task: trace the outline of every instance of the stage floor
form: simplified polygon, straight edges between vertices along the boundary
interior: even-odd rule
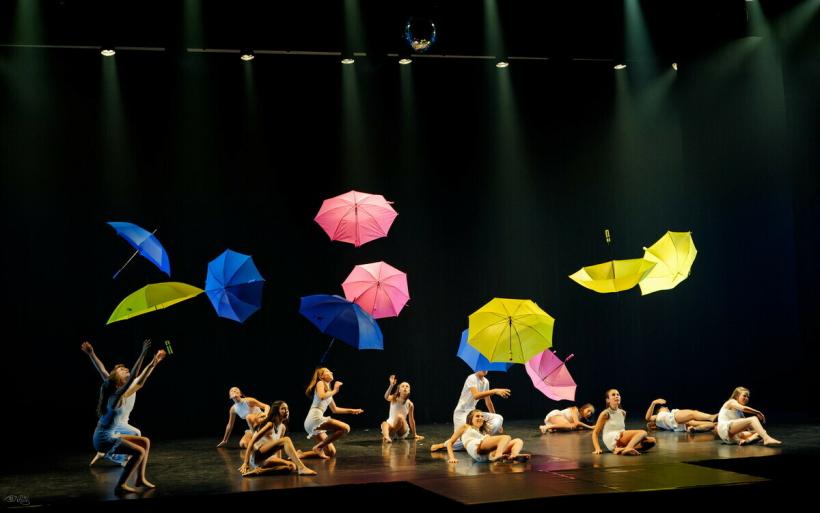
[[[525,451],[534,455],[529,463],[475,463],[465,452],[457,452],[458,464],[447,464],[446,451],[429,453],[430,443],[442,441],[451,433],[451,425],[419,425],[419,432],[427,437],[421,442],[401,441],[383,445],[377,429],[357,429],[337,444],[338,456],[330,460],[305,460],[306,464],[317,471],[319,476],[271,475],[243,479],[238,472],[242,455],[236,435],[230,448],[215,449],[218,439],[153,440],[147,477],[157,485],[157,490],[117,497],[112,490],[121,468],[108,463],[88,468],[93,451],[72,452],[45,462],[24,462],[10,474],[0,476],[3,507],[72,505],[116,507],[133,499],[151,499],[217,502],[231,496],[230,502],[267,500],[270,494],[253,492],[275,491],[295,497],[353,497],[365,501],[385,494],[400,501],[457,506],[466,506],[517,501],[520,506],[583,496],[608,498],[640,492],[693,492],[763,494],[797,486],[802,480],[799,467],[820,455],[820,429],[810,424],[770,426],[769,431],[785,443],[780,449],[755,445],[743,447],[723,445],[714,435],[656,432],[660,445],[648,453],[638,457],[593,454],[589,431],[541,435],[537,429],[538,421],[505,423],[508,434],[525,439]],[[299,430],[294,437],[297,447],[308,449],[310,444]]]

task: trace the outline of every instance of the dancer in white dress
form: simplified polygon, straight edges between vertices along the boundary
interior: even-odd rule
[[[770,436],[762,425],[765,421],[765,417],[762,412],[748,406],[750,395],[749,390],[743,387],[737,387],[733,392],[731,398],[724,403],[718,415],[717,432],[723,443],[745,445],[754,442],[762,438],[765,446],[782,445],[780,441]],[[754,416],[744,417],[745,412]]]
[[[272,412],[270,420],[263,412],[249,414],[247,419],[252,426],[253,435],[245,451],[242,465],[239,470],[243,477],[262,474],[267,472],[287,470],[296,471],[300,475],[316,475],[315,471],[305,466],[300,457],[300,453],[294,446],[290,437],[286,436],[286,422],[289,415],[288,405],[282,401],[275,401],[272,406]],[[283,459],[280,454],[283,449],[289,459]]]
[[[264,413],[268,415],[270,411],[270,406],[252,397],[246,397],[237,386],[229,389],[229,397],[234,403],[229,409],[229,418],[223,438],[217,446],[218,448],[226,445],[233,429],[236,417],[247,421],[248,423],[248,428],[245,432],[240,440],[239,448],[246,448],[253,434],[251,426],[247,420],[247,416],[252,413]]]
[[[618,389],[609,389],[606,394],[607,407],[599,416],[592,433],[592,438],[594,449],[594,454],[602,454],[599,442],[599,435],[608,450],[617,455],[638,455],[656,445],[655,437],[648,437],[646,430],[625,430],[625,418],[626,412],[620,408],[621,404],[621,397]]]
[[[523,441],[519,438],[514,439],[508,435],[490,435],[482,411],[474,408],[466,417],[466,423],[456,429],[448,440],[431,446],[431,453],[442,449],[447,448],[449,463],[457,463],[454,453],[454,446],[456,441],[461,440],[465,449],[472,458],[476,462],[496,461],[500,459],[506,459],[518,462],[524,462],[531,458],[529,454],[519,452],[523,447]]]
[[[463,386],[459,401],[453,413],[453,425],[455,431],[465,424],[467,415],[476,408],[478,401],[483,399],[489,412],[483,412],[488,432],[493,435],[503,433],[503,417],[496,413],[491,397],[496,396],[507,398],[511,395],[510,389],[490,389],[489,381],[486,377],[488,371],[478,371],[467,377]],[[461,441],[456,441],[453,449],[459,451],[464,449]]]
[[[666,399],[658,398],[651,402],[645,417],[648,429],[657,429],[680,432],[685,431],[690,433],[711,431],[715,429],[718,414],[709,414],[701,412],[697,410],[685,409],[674,409],[670,410],[666,405]],[[655,414],[655,408],[660,405],[660,407]]]
[[[365,410],[337,407],[334,401],[334,397],[339,391],[343,383],[337,380],[332,388],[330,384],[333,380],[333,373],[327,368],[322,367],[316,369],[305,392],[309,398],[313,392],[313,401],[304,422],[304,427],[309,438],[317,437],[319,441],[312,449],[320,457],[326,459],[337,454],[333,442],[350,432],[350,425],[324,415],[328,407],[335,414],[350,414],[359,415]],[[327,435],[326,431],[332,431],[331,436]]]
[[[562,410],[555,409],[550,411],[546,416],[544,420],[544,424],[538,427],[543,435],[548,432],[569,431],[583,429],[593,429],[593,426],[581,421],[581,419],[587,420],[593,416],[595,412],[594,405],[587,403],[580,407],[574,406],[569,407]]]
[[[383,442],[391,443],[394,438],[406,438],[411,435],[417,440],[423,440],[424,437],[416,433],[416,425],[414,417],[414,404],[409,398],[411,388],[409,383],[403,382],[397,385],[397,380],[394,374],[389,377],[389,385],[384,395],[385,399],[390,403],[389,416],[388,420],[380,424]]]

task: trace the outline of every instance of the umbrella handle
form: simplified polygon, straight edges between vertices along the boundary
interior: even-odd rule
[[[139,254],[139,249],[132,254],[132,255],[118,271],[114,274],[112,279],[116,279],[117,277],[133,259]]]
[[[331,348],[335,341],[335,336],[331,341],[326,350],[322,356],[319,363],[324,364],[326,360],[328,354]]]

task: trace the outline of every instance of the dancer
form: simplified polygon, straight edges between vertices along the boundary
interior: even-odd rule
[[[137,428],[130,425],[130,415],[135,405],[136,391],[128,397],[124,399],[119,415],[114,421],[113,433],[118,434],[141,436],[141,431]],[[88,355],[93,365],[100,375],[103,381],[107,380],[110,374],[101,360],[95,352],[93,347],[90,342],[84,341],[81,345],[81,350]],[[112,454],[107,456],[103,453],[97,452],[88,465],[92,466],[103,457],[124,467],[128,460],[129,456],[125,454]],[[114,369],[125,366],[121,364],[116,364]],[[138,375],[141,369],[137,368],[136,372]]]
[[[303,425],[309,438],[317,437],[319,441],[312,449],[320,458],[327,459],[336,454],[336,449],[333,442],[350,432],[350,425],[323,415],[329,406],[334,414],[350,414],[359,415],[365,410],[337,407],[333,398],[339,391],[343,383],[337,380],[332,388],[330,384],[333,380],[333,374],[328,368],[322,367],[315,370],[305,393],[309,398],[313,392],[313,400]],[[329,437],[325,432],[329,430],[333,432]]]
[[[245,451],[243,463],[239,470],[244,477],[275,471],[287,470],[296,471],[300,475],[316,475],[316,472],[304,465],[290,437],[285,436],[286,428],[285,421],[289,415],[287,404],[282,401],[276,401],[272,406],[273,415],[269,421],[267,414],[261,412],[248,414],[247,419],[253,430],[253,434]],[[280,458],[282,449],[286,453],[289,459]],[[256,462],[260,456],[265,458],[257,466]]]
[[[503,417],[496,413],[491,397],[495,395],[507,399],[511,393],[510,389],[489,389],[489,381],[486,377],[488,371],[478,371],[467,377],[463,386],[459,401],[453,413],[454,431],[466,424],[467,415],[476,408],[478,401],[483,399],[489,411],[483,413],[489,434],[493,435],[503,433]],[[455,442],[453,450],[462,451],[464,447],[460,440]]]
[[[390,404],[389,417],[387,421],[381,423],[382,440],[387,443],[392,443],[393,438],[406,438],[411,435],[417,440],[423,440],[424,437],[416,433],[416,425],[414,417],[414,404],[409,399],[411,388],[409,383],[405,382],[397,385],[397,380],[395,375],[389,376],[389,384],[384,397]]]
[[[145,472],[150,450],[150,441],[148,437],[115,433],[116,418],[122,415],[123,402],[140,388],[156,366],[165,356],[165,350],[159,350],[152,360],[138,376],[136,375],[151,345],[150,340],[145,340],[141,354],[131,371],[121,366],[116,366],[101,387],[97,411],[99,418],[93,437],[93,441],[96,451],[106,454],[123,454],[131,456],[124,468],[115,488],[115,493],[138,491],[127,484],[128,478],[137,471],[136,486],[150,488],[156,487],[146,479]]]
[[[268,415],[270,411],[270,405],[264,403],[252,397],[245,397],[237,386],[229,389],[229,397],[234,403],[229,409],[229,419],[222,441],[216,446],[218,448],[226,445],[234,426],[235,419],[237,416],[247,422],[247,415],[251,413],[258,413],[262,412]],[[246,448],[249,441],[252,436],[250,422],[248,422],[249,429],[244,432],[239,444],[240,448]]]
[[[625,430],[625,418],[626,412],[620,408],[621,404],[621,397],[617,389],[611,389],[606,392],[607,409],[601,412],[592,433],[592,439],[594,447],[594,454],[602,454],[598,439],[603,430],[602,438],[605,446],[615,455],[639,455],[654,446],[656,442],[655,437],[648,437],[646,430]]]
[[[531,458],[529,454],[519,452],[523,447],[523,441],[519,438],[512,439],[509,435],[490,435],[482,410],[474,409],[467,414],[466,423],[456,428],[448,440],[431,446],[431,452],[435,452],[444,448],[448,449],[448,463],[457,463],[454,453],[454,446],[457,440],[461,440],[466,451],[476,462],[496,461],[503,458],[519,462],[524,462]]]
[[[680,432],[685,431],[689,433],[711,431],[715,429],[718,415],[704,413],[697,410],[685,409],[674,409],[670,410],[666,405],[666,400],[659,398],[652,401],[646,413],[647,428],[651,430],[657,429]],[[656,415],[655,408],[660,405],[661,406],[658,410]]]
[[[543,435],[548,432],[569,431],[580,429],[593,429],[594,427],[581,421],[582,417],[586,422],[595,412],[594,405],[587,403],[580,407],[572,406],[561,410],[555,409],[549,412],[544,419],[544,424],[538,427]]]
[[[724,403],[718,415],[717,432],[723,443],[743,445],[752,443],[762,438],[765,446],[781,445],[782,442],[770,436],[762,426],[765,421],[765,417],[762,412],[747,406],[750,396],[749,389],[742,387],[737,387],[733,392],[731,398]],[[752,417],[745,417],[744,413],[755,415]]]

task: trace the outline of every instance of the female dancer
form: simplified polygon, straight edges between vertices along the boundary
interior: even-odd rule
[[[253,434],[245,451],[243,463],[239,470],[245,477],[278,470],[296,470],[299,475],[316,475],[316,472],[304,465],[300,458],[299,452],[295,448],[290,437],[284,436],[286,429],[284,419],[289,415],[287,404],[282,401],[278,401],[273,404],[273,418],[269,420],[266,414],[262,412],[248,414],[247,419],[253,430]],[[258,456],[267,456],[258,466],[255,462]],[[281,458],[282,448],[289,458],[288,460]]]
[[[237,416],[247,422],[247,415],[251,413],[257,413],[262,412],[268,415],[270,410],[270,406],[252,397],[245,397],[237,386],[229,389],[229,397],[234,403],[229,410],[229,419],[222,441],[217,445],[217,449],[227,444]],[[249,440],[252,436],[250,422],[248,422],[248,427],[240,441],[240,448],[246,448]]]
[[[609,451],[617,455],[640,455],[640,451],[646,451],[656,444],[655,438],[647,436],[646,430],[625,430],[625,418],[626,412],[620,408],[621,402],[621,397],[617,389],[609,389],[606,394],[607,409],[601,412],[592,433],[592,439],[594,447],[594,454],[602,454],[598,439],[603,430],[602,440]]]
[[[321,458],[326,459],[335,455],[336,451],[333,442],[350,432],[350,425],[323,415],[329,406],[333,413],[358,415],[363,413],[363,409],[356,409],[337,407],[334,401],[334,397],[339,391],[343,383],[337,380],[332,388],[330,384],[333,380],[333,373],[327,368],[322,367],[315,370],[306,391],[308,398],[313,391],[313,401],[304,422],[304,426],[309,438],[315,437],[320,440],[312,449]],[[329,430],[333,432],[329,437],[325,432]]]
[[[765,445],[782,445],[780,441],[770,436],[762,426],[765,421],[765,417],[760,411],[747,406],[750,395],[749,390],[743,387],[737,387],[733,392],[731,398],[724,403],[718,415],[717,433],[724,443],[744,445],[754,442],[762,438]],[[744,412],[755,416],[744,418]]]
[[[674,409],[670,411],[668,407],[664,406],[666,403],[665,399],[659,398],[651,402],[645,417],[648,429],[659,429],[671,431],[686,431],[690,433],[710,431],[714,430],[716,426],[717,414],[707,414],[697,410],[685,409]],[[656,405],[661,405],[656,415],[655,410]]]
[[[383,441],[387,443],[391,443],[393,438],[407,438],[410,434],[417,440],[424,440],[423,436],[417,434],[414,416],[414,406],[413,402],[409,400],[410,390],[410,386],[408,382],[403,382],[397,386],[397,380],[394,374],[389,377],[389,385],[385,393],[384,397],[390,404],[389,417],[387,421],[381,423],[381,429]]]
[[[482,410],[474,409],[468,413],[465,424],[457,428],[447,441],[431,445],[431,452],[435,452],[443,448],[448,449],[448,463],[455,463],[459,461],[455,458],[453,446],[457,440],[461,440],[466,451],[476,462],[496,461],[503,458],[521,462],[527,461],[531,455],[520,452],[523,447],[523,441],[519,438],[513,439],[508,435],[490,435]]]
[[[538,426],[542,434],[549,432],[566,431],[581,429],[593,429],[593,426],[587,424],[581,421],[582,417],[585,421],[594,415],[595,410],[592,404],[587,403],[580,407],[574,406],[561,410],[555,409],[547,414],[544,420],[544,425]]]

